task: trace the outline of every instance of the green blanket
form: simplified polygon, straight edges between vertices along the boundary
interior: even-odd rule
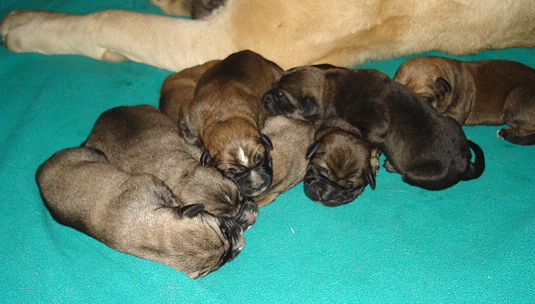
[[[487,169],[481,178],[464,182],[442,191],[427,191],[402,182],[400,176],[381,168],[375,192],[368,188],[355,202],[334,208],[318,205],[306,197],[300,184],[260,211],[258,222],[245,234],[247,243],[242,253],[234,260],[206,277],[194,280],[170,267],[118,252],[84,234],[55,222],[43,204],[35,180],[36,168],[57,150],[79,145],[87,136],[99,114],[110,108],[121,105],[150,104],[158,106],[159,86],[171,72],[136,63],[111,64],[77,56],[46,56],[38,54],[15,54],[0,46],[0,241],[0,302],[5,303],[535,303],[535,146],[515,146],[496,137],[499,126],[465,126],[468,138],[478,143],[486,153]],[[13,9],[44,9],[74,13],[83,13],[115,8],[160,13],[145,0],[93,0],[89,1],[1,0],[0,19]],[[468,60],[498,58],[516,60],[535,67],[535,49],[516,48],[484,52],[459,58]],[[405,58],[366,63],[364,67],[375,68],[392,75]]]

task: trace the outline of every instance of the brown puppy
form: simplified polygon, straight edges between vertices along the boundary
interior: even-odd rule
[[[359,196],[368,184],[374,189],[376,184],[375,178],[379,165],[379,151],[362,138],[360,131],[341,119],[327,119],[316,133],[316,142],[308,148],[307,155],[309,161],[305,178],[305,193],[313,200],[321,204],[332,207],[351,202]]]
[[[185,142],[183,138],[179,136],[176,124],[154,107],[147,105],[127,106],[114,108],[103,113],[98,119],[92,131],[84,145],[98,149],[104,152],[110,162],[125,171],[134,174],[149,173],[159,178],[167,184],[180,202],[186,205],[195,204],[203,204],[210,213],[233,216],[246,229],[255,222],[258,209],[253,200],[241,194],[234,183],[225,177],[215,168],[202,166],[198,160],[201,153],[200,149]]]
[[[431,57],[419,57],[408,60],[399,68],[394,79],[408,87],[426,98],[439,112],[456,120],[461,124],[470,125],[497,125],[508,124],[511,128],[502,128],[497,135],[515,144],[528,145],[535,145],[535,70],[530,67],[520,63],[506,60],[462,61],[441,57]]]
[[[207,70],[217,64],[221,60],[214,60],[197,66],[186,69],[178,73],[175,73],[167,77],[163,83],[160,92],[160,100],[159,107],[162,112],[174,121],[178,123],[180,115],[180,111],[186,108],[186,106],[190,103],[194,96],[198,81]]]
[[[203,210],[202,205],[183,206],[175,198],[167,186],[160,180],[150,174],[131,175],[110,164],[102,152],[93,148],[80,147],[58,151],[38,169],[37,179],[42,195],[50,211],[57,221],[87,234],[122,252],[169,265],[194,278],[205,275],[231,260],[240,252],[244,244],[241,227],[232,219],[224,216],[215,216]]]
[[[179,126],[182,136],[189,142],[203,147],[204,151],[200,161],[205,165],[212,165],[218,169],[237,184],[239,189],[244,195],[251,196],[258,195],[267,189],[271,183],[272,177],[272,167],[269,152],[273,147],[269,138],[260,132],[267,113],[262,104],[261,95],[267,90],[282,71],[276,64],[251,51],[242,51],[231,55],[207,69],[199,80],[193,99],[179,110]]]
[[[273,201],[277,196],[293,187],[303,180],[305,174],[308,161],[305,156],[307,149],[314,141],[314,127],[312,123],[300,120],[291,119],[281,116],[271,116],[266,119],[262,132],[271,138],[274,148],[270,153],[273,163],[273,181],[270,187],[254,199],[260,207],[265,206]]]
[[[479,146],[467,140],[460,125],[451,118],[443,116],[428,104],[424,102],[418,94],[393,80],[379,71],[367,69],[354,70],[325,65],[294,68],[284,72],[272,89],[265,94],[264,101],[269,113],[275,115],[283,115],[308,120],[320,121],[326,118],[335,117],[341,118],[360,130],[365,138],[373,145],[377,145],[386,154],[391,168],[402,174],[405,182],[427,189],[437,190],[449,187],[460,181],[479,177],[484,169],[484,156]],[[471,162],[470,148],[476,153],[475,163]]]

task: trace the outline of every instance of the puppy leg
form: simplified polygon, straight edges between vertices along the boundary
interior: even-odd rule
[[[504,128],[498,131],[498,136],[512,143],[522,145],[535,145],[535,101],[532,97],[534,94],[533,89],[521,87],[509,93],[504,110],[504,122],[510,126],[509,128]]]

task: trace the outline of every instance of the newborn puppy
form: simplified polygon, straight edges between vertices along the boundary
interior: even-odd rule
[[[102,152],[92,148],[78,147],[59,151],[38,168],[37,179],[43,197],[53,217],[60,223],[74,228],[91,236],[120,251],[171,266],[194,278],[205,275],[233,259],[241,250],[244,244],[241,227],[232,219],[225,216],[215,216],[203,210],[202,205],[183,206],[174,198],[173,194],[162,181],[149,174],[131,175],[110,164]]]
[[[179,134],[176,124],[154,107],[147,105],[125,106],[114,108],[103,113],[98,119],[84,146],[98,149],[104,152],[111,163],[125,171],[134,174],[148,173],[157,177],[168,185],[179,201],[186,205],[195,204],[203,204],[209,212],[235,217],[245,230],[254,223],[257,217],[258,209],[253,200],[241,194],[234,183],[225,177],[215,168],[202,166],[198,160],[201,153],[200,149],[187,143]]]
[[[497,135],[515,144],[526,145],[535,145],[535,70],[528,66],[517,62],[505,60],[489,60],[468,62],[440,57],[415,57],[406,61],[398,70],[394,79],[425,97],[427,101],[441,113],[456,120],[461,124],[470,125],[498,125],[507,124],[511,127],[501,129]]]
[[[218,169],[237,184],[240,191],[246,196],[257,196],[268,188],[272,181],[272,167],[269,152],[273,147],[269,138],[260,132],[267,114],[262,104],[262,94],[267,90],[282,71],[278,66],[255,53],[250,51],[243,51],[233,54],[208,69],[199,79],[193,99],[180,108],[179,125],[181,135],[189,142],[204,148],[201,158],[202,165],[212,165]]]
[[[359,196],[368,184],[374,190],[376,183],[375,178],[379,165],[379,153],[377,148],[373,148],[368,142],[363,139],[358,129],[339,119],[329,119],[316,133],[316,142],[310,146],[307,152],[307,157],[310,161],[308,165],[305,180],[305,192],[309,198],[321,204],[332,207],[351,202]]]
[[[262,132],[271,138],[274,148],[270,153],[273,163],[273,181],[270,187],[254,199],[260,207],[265,206],[273,201],[277,196],[293,187],[303,180],[308,162],[305,156],[307,149],[314,141],[314,127],[312,123],[304,121],[291,119],[281,116],[271,116],[266,119]]]
[[[194,19],[200,19],[205,20],[210,19],[220,11],[224,6],[227,0],[150,0],[151,4],[155,5],[161,8],[166,14],[179,16],[190,15]]]
[[[402,174],[405,182],[430,190],[438,190],[450,187],[462,180],[478,178],[484,171],[484,155],[479,146],[467,140],[461,127],[455,120],[443,116],[428,104],[424,102],[418,94],[404,86],[390,79],[387,75],[375,70],[365,69],[354,70],[325,65],[294,68],[283,73],[272,89],[267,92],[263,98],[267,109],[272,115],[283,115],[308,120],[319,121],[332,117],[339,117],[360,130],[364,138],[373,145],[377,145],[386,155],[389,163],[388,168]],[[475,154],[475,162],[471,162],[471,148]]]
[[[181,110],[185,109],[187,104],[190,103],[194,96],[198,81],[207,70],[219,62],[221,60],[214,60],[203,64],[186,69],[178,73],[172,74],[166,78],[160,90],[160,100],[159,107],[162,113],[169,117],[174,121],[178,123]]]
[[[307,147],[311,145],[314,139],[314,127],[311,123],[287,118],[280,116],[267,117],[261,132],[271,139],[274,148],[270,153],[272,160],[273,179],[270,187],[254,199],[259,207],[269,204],[277,197],[303,180],[307,164],[305,154]],[[204,72],[219,61],[211,61],[202,65],[196,66],[171,75],[164,82],[161,89],[160,110],[174,121],[179,121],[180,111],[193,97],[197,83]]]

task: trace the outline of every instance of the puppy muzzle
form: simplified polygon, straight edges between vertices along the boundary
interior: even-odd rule
[[[354,200],[363,191],[363,187],[346,188],[332,181],[320,173],[316,166],[310,166],[306,174],[304,182],[305,192],[307,196],[316,202],[326,206],[333,207],[348,203]]]
[[[247,230],[255,223],[258,216],[258,207],[256,203],[252,198],[243,196],[240,202],[239,208],[235,216],[235,220],[245,232]]]
[[[234,181],[238,187],[238,189],[242,194],[246,196],[253,197],[258,195],[262,193],[267,189],[268,189],[272,182],[273,171],[271,165],[268,163],[263,163],[250,169],[245,170],[237,173],[227,175],[230,179]]]
[[[282,115],[291,113],[295,108],[290,102],[282,90],[276,89],[272,89],[264,94],[263,99],[264,105],[270,115]]]
[[[243,230],[239,224],[233,219],[229,217],[225,216],[217,216],[219,223],[219,227],[224,236],[228,241],[230,246],[228,250],[223,254],[220,264],[221,265],[233,260],[242,250],[245,244],[245,239],[243,235]]]

